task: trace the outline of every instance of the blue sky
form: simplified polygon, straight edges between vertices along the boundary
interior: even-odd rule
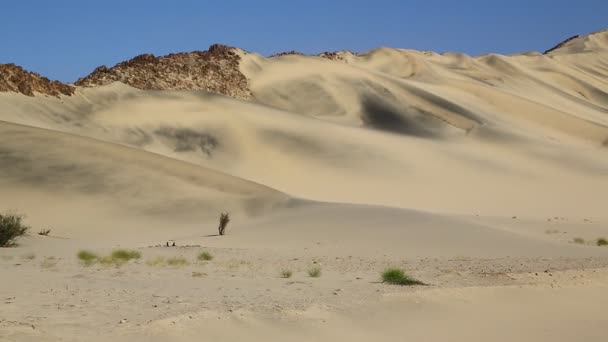
[[[0,63],[12,62],[53,79],[72,82],[101,65],[109,66],[142,53],[164,54],[181,51],[204,50],[213,43],[224,43],[267,55],[276,52],[294,50],[310,53],[344,49],[362,51],[381,46],[440,51],[457,51],[475,55],[492,52],[505,54],[533,50],[544,50],[570,36],[608,28],[608,0],[450,1],[345,0],[307,0],[303,1],[251,0],[180,1],[176,0],[104,0],[100,1],[70,0],[15,0],[2,3],[0,21]]]

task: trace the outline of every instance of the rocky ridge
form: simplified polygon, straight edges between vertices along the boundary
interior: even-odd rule
[[[240,57],[233,48],[217,44],[211,46],[208,51],[196,51],[185,53],[178,53],[157,57],[151,54],[143,54],[109,68],[105,66],[100,66],[89,75],[75,82],[76,86],[91,87],[103,85],[118,81],[133,87],[144,90],[203,90],[242,99],[247,99],[251,97],[246,77],[239,70]]]
[[[14,64],[0,64],[0,92],[17,92],[29,96],[33,96],[37,93],[57,97],[64,95],[72,95],[75,91],[75,87],[63,83],[58,81],[53,81],[36,73],[27,71],[21,67]]]

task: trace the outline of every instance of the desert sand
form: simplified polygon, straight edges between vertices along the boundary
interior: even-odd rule
[[[198,91],[143,91],[118,82],[95,88],[78,88],[73,96],[55,97],[0,93],[0,210],[25,214],[32,231],[13,248],[0,248],[0,341],[242,341],[422,340],[427,341],[603,341],[608,320],[608,247],[595,246],[595,239],[608,236],[608,30],[580,37],[546,55],[534,52],[506,56],[493,54],[481,56],[382,48],[360,54],[339,52],[336,59],[296,55],[269,58],[239,50],[241,72],[247,77],[253,98],[244,100]],[[118,247],[138,250],[142,258],[119,266],[83,265],[75,255],[84,248],[104,256]],[[427,286],[398,286],[381,283],[381,271],[390,266],[400,267]],[[231,213],[227,236],[217,236],[217,218],[224,210]],[[187,263],[170,266],[156,260],[181,256]],[[197,261],[200,251],[212,253],[213,260]],[[310,267],[320,267],[321,277],[308,277]],[[49,236],[36,235],[39,229],[52,229]],[[285,269],[294,272],[290,278],[280,277]]]

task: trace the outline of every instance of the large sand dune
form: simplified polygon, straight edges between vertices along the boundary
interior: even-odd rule
[[[52,228],[51,237],[27,236],[18,248],[0,249],[0,306],[0,340],[190,340],[201,335],[229,341],[246,335],[252,339],[327,340],[409,337],[430,340],[470,340],[473,327],[462,318],[432,330],[430,321],[469,316],[477,319],[481,334],[488,340],[598,340],[603,319],[597,303],[606,303],[608,248],[571,243],[577,237],[590,241],[608,234],[608,31],[576,38],[546,55],[535,53],[478,56],[383,48],[360,54],[341,52],[332,57],[290,55],[268,58],[239,50],[241,67],[255,99],[245,101],[198,91],[143,91],[118,83],[92,88],[77,88],[74,96],[50,97],[0,93],[0,209],[27,213],[27,222],[36,228]],[[146,259],[158,256],[182,256],[194,261],[200,246],[217,255],[213,262],[175,268],[151,267],[140,261],[118,268],[80,266],[74,256],[82,247],[105,253],[118,246],[140,249]],[[379,272],[388,265],[404,266],[432,287],[412,290],[378,283]],[[216,237],[216,216],[223,210],[233,213],[227,237]],[[321,264],[324,273],[320,279],[306,278],[306,268]],[[293,281],[278,278],[279,270],[289,268],[295,272]],[[402,324],[401,316],[411,324],[405,335],[393,329]],[[585,334],[567,335],[563,320]],[[174,240],[179,248],[151,247]],[[528,322],[509,319],[525,310]]]

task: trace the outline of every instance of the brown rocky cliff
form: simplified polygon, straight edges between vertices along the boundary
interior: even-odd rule
[[[34,96],[35,93],[39,93],[57,97],[61,95],[71,95],[75,92],[75,87],[56,81],[52,81],[36,73],[26,71],[21,67],[14,64],[0,64],[0,92],[15,92],[30,96]]]
[[[107,84],[118,81],[142,90],[203,90],[243,99],[249,99],[251,95],[246,77],[239,70],[240,57],[233,48],[222,45],[212,45],[208,51],[195,51],[187,53],[178,53],[157,57],[151,54],[143,54],[109,68],[104,66],[98,67],[89,75],[78,80],[75,84],[79,86],[90,87]]]

